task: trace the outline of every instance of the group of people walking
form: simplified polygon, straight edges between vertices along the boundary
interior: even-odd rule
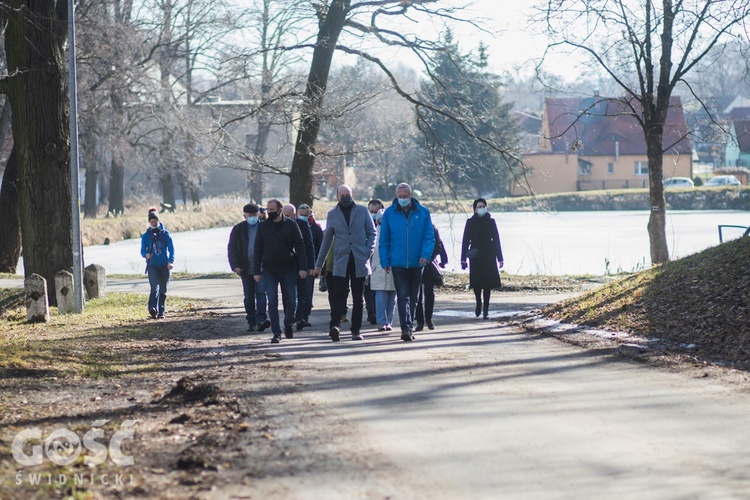
[[[380,332],[393,330],[394,310],[398,310],[401,341],[414,341],[414,332],[436,328],[433,320],[435,278],[448,261],[447,253],[428,209],[419,203],[408,184],[402,183],[396,187],[396,197],[388,208],[379,200],[371,200],[366,206],[355,203],[351,186],[342,185],[337,188],[337,205],[327,213],[325,232],[315,220],[311,207],[305,204],[296,207],[276,199],[269,199],[264,210],[252,203],[243,206],[244,221],[232,227],[227,248],[230,269],[241,277],[248,331],[264,331],[270,327],[273,343],[280,343],[282,336],[293,339],[295,331],[308,327],[316,276],[326,280],[330,310],[329,335],[334,343],[342,337],[342,322],[347,316],[349,295],[352,303],[349,326],[352,341],[363,341],[363,319],[376,324]],[[461,267],[470,269],[470,285],[476,296],[476,316],[488,317],[491,290],[500,287],[499,270],[504,264],[496,223],[487,212],[486,200],[479,198],[473,202],[474,215],[467,221],[461,247]],[[174,258],[172,240],[155,215],[157,226],[152,221],[150,232],[159,227],[169,239],[167,256],[163,257],[166,273],[148,271],[152,291],[149,301],[149,311],[153,317],[163,317],[167,283]],[[150,251],[148,231],[143,236],[141,253],[152,268],[155,253]],[[282,295],[283,323],[279,313],[278,289]]]

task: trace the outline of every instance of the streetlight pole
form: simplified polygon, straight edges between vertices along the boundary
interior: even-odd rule
[[[79,159],[78,152],[78,133],[77,120],[78,116],[77,101],[77,78],[75,40],[75,27],[74,0],[68,0],[68,32],[69,66],[70,120],[70,132],[71,154],[70,168],[71,172],[71,199],[72,233],[73,273],[74,313],[82,313],[84,305],[82,255],[82,249],[80,219]]]

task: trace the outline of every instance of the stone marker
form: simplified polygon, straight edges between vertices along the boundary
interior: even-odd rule
[[[32,323],[37,322],[49,322],[49,305],[47,293],[47,284],[46,279],[35,273],[33,273],[25,279],[24,284],[27,321]]]
[[[74,312],[73,274],[68,271],[60,271],[55,276],[55,290],[57,302],[58,314],[65,314]]]
[[[85,268],[84,275],[84,285],[90,299],[101,298],[106,297],[106,275],[105,268],[97,264],[91,264]]]

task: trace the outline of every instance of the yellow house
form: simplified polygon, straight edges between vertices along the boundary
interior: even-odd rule
[[[543,112],[541,136],[538,150],[524,152],[525,176],[510,187],[512,195],[537,194],[604,189],[643,188],[649,185],[646,145],[642,130],[626,100],[595,96],[591,98],[546,98]],[[687,128],[680,98],[673,96],[665,125],[663,145],[667,148],[663,156],[664,177],[692,177],[692,150],[687,135]]]

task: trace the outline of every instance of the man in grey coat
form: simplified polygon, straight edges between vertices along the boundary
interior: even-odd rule
[[[375,230],[372,218],[366,206],[354,204],[351,187],[347,185],[340,185],[337,191],[338,205],[328,212],[325,232],[316,263],[315,274],[319,276],[329,250],[335,236],[333,267],[331,282],[331,318],[329,335],[334,342],[339,340],[341,328],[340,323],[345,312],[348,290],[351,285],[353,304],[350,326],[351,325],[352,340],[364,340],[360,331],[362,322],[363,308],[364,280],[371,271],[369,260],[374,250],[375,238]]]

